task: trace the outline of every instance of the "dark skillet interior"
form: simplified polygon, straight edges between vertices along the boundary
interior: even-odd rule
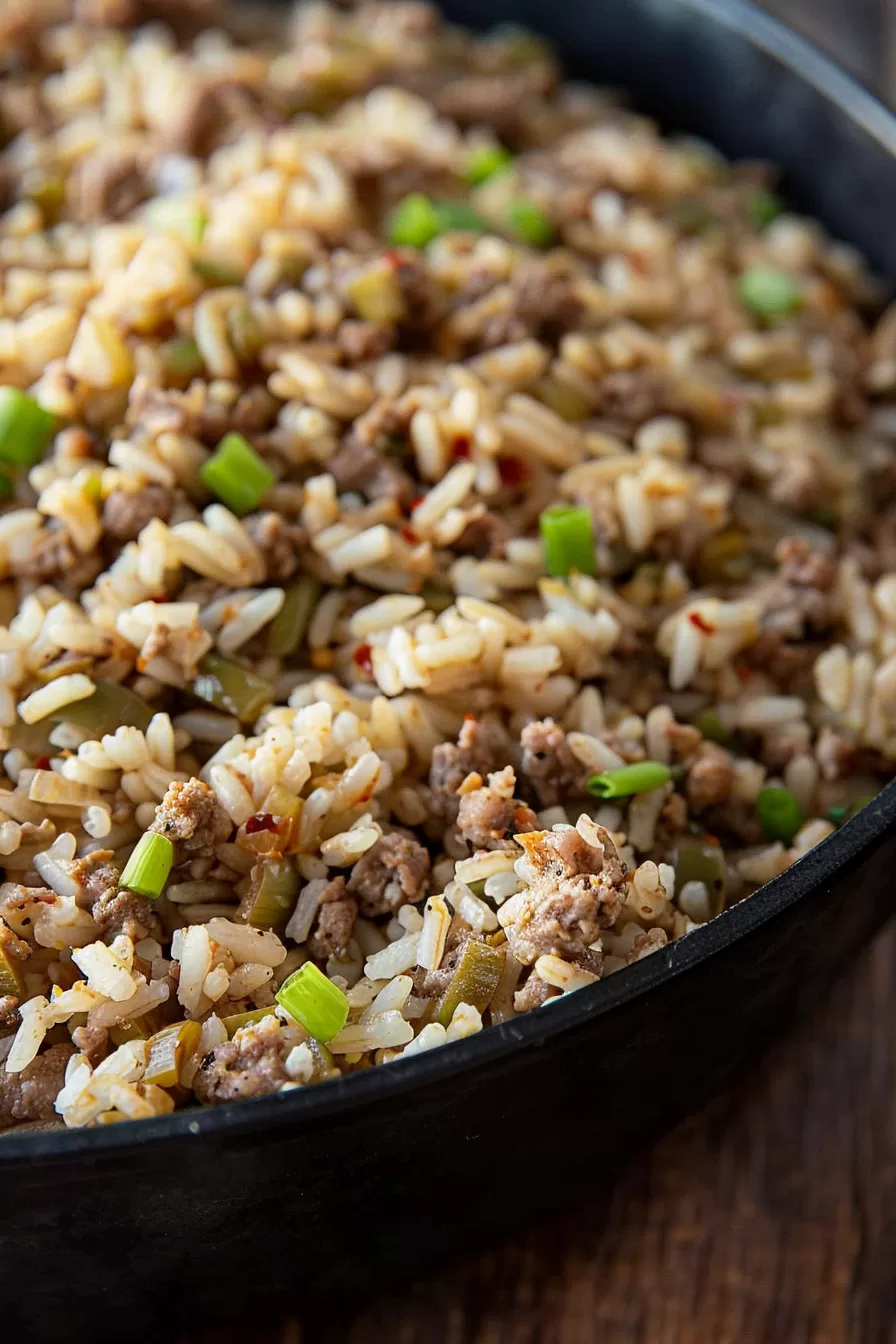
[[[557,1154],[592,1154],[581,1166],[605,1177],[631,1150],[716,1092],[800,1009],[812,1002],[892,909],[896,783],[841,831],[775,882],[709,925],[611,980],[481,1036],[385,1069],[258,1101],[99,1130],[12,1135],[0,1141],[4,1212],[0,1227],[0,1263],[6,1288],[40,1274],[41,1295],[5,1293],[4,1324],[29,1338],[73,1336],[88,1317],[95,1333],[97,1303],[114,1331],[110,1308],[145,1302],[147,1325],[157,1308],[172,1333],[176,1310],[238,1311],[351,1296],[433,1259],[480,1243],[572,1198]],[[896,193],[896,120],[792,34],[738,0],[554,0],[455,0],[444,7],[451,18],[476,27],[512,19],[538,29],[555,42],[573,74],[631,90],[635,103],[670,127],[695,131],[732,156],[768,156],[783,167],[788,195],[837,234],[860,247],[889,282],[896,280],[896,237],[891,224]]]

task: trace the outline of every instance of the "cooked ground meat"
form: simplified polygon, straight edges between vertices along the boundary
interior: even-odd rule
[[[214,791],[209,785],[194,777],[185,782],[173,782],[156,808],[156,815],[151,829],[175,842],[179,862],[185,855],[194,856],[210,855],[216,846],[228,838],[233,828],[232,822],[218,801]]]
[[[135,540],[144,527],[156,517],[166,522],[170,519],[174,504],[174,492],[168,488],[159,484],[150,483],[134,491],[119,489],[114,490],[106,497],[103,507],[103,526],[106,533],[122,543]]]
[[[316,921],[308,940],[308,946],[312,955],[322,961],[332,956],[343,957],[353,933],[358,910],[357,902],[347,895],[345,877],[339,876],[329,882],[323,892]]]
[[[509,787],[513,787],[514,780],[511,766],[504,771],[490,776],[488,785],[461,795],[458,813],[458,829],[473,851],[500,849],[513,850],[517,847],[512,835],[533,830],[537,827],[535,813],[523,802],[498,789],[505,782],[502,777],[510,776]]]
[[[409,252],[401,252],[395,274],[404,305],[405,315],[401,323],[406,339],[416,333],[428,333],[431,340],[432,330],[438,326],[447,310],[448,303],[447,296],[430,269],[422,259]]]
[[[199,1101],[208,1104],[218,1104],[277,1092],[289,1079],[285,1066],[285,1060],[292,1046],[277,1018],[272,1015],[238,1030],[233,1038],[215,1047],[202,1061],[194,1081],[194,1090]]]
[[[621,421],[634,428],[662,411],[667,401],[667,389],[662,374],[650,368],[620,370],[609,374],[601,380],[599,391],[600,400],[599,411],[608,418]]]
[[[135,943],[145,938],[163,940],[165,936],[163,923],[149,899],[137,893],[111,886],[102,892],[92,905],[91,912],[102,937],[108,941],[122,933],[127,934]]]
[[[429,781],[434,809],[448,820],[453,820],[457,813],[458,803],[456,792],[467,775],[474,771],[484,777],[505,765],[512,756],[511,744],[503,727],[494,720],[479,720],[467,715],[459,733],[457,744],[446,743],[438,745],[433,752],[429,775]]]
[[[572,275],[545,262],[538,261],[524,268],[509,288],[507,309],[486,320],[472,347],[476,350],[485,350],[531,338],[557,343],[564,333],[575,325],[581,313],[581,302],[576,292],[575,280]]]
[[[86,1055],[92,1067],[95,1069],[107,1052],[109,1041],[109,1031],[103,1027],[89,1026],[85,1024],[75,1029],[72,1033],[72,1041],[79,1051]]]
[[[530,787],[540,806],[550,807],[583,795],[588,772],[569,747],[563,731],[551,718],[526,724],[521,734],[521,776]]]
[[[64,592],[69,591],[80,593],[81,589],[90,585],[104,564],[99,554],[83,555],[77,550],[66,532],[60,527],[50,525],[36,534],[31,548],[27,555],[17,552],[10,558],[10,572],[15,577],[40,583],[53,582]]]
[[[334,457],[327,462],[327,469],[334,478],[338,491],[358,491],[371,500],[383,497],[393,498],[405,506],[413,499],[416,489],[412,479],[396,460],[372,445],[363,443],[353,432],[346,440]]]
[[[536,67],[529,71],[512,72],[501,74],[459,74],[447,80],[441,88],[431,89],[429,94],[441,115],[452,118],[463,125],[490,125],[501,134],[512,139],[519,131],[532,95],[543,92],[550,87],[553,76],[549,67]]]
[[[265,564],[267,580],[276,583],[291,579],[296,573],[300,564],[300,555],[307,541],[307,535],[300,525],[286,521],[281,515],[272,511],[264,511],[250,515],[243,520],[243,524],[262,554]]]
[[[87,223],[103,218],[114,220],[121,219],[133,211],[151,193],[147,175],[148,160],[146,154],[112,142],[103,143],[76,166],[68,180],[67,193],[70,199],[72,215],[78,222]]]
[[[765,590],[765,604],[771,612],[792,611],[798,624],[795,632],[798,636],[823,633],[831,627],[835,614],[832,594],[837,578],[837,565],[826,556],[811,552],[807,541],[802,538],[784,538],[775,549],[779,567],[778,579]]]
[[[632,964],[668,944],[668,937],[664,930],[656,927],[642,932],[636,936],[626,957],[626,963]]]
[[[527,1012],[540,1006],[561,993],[556,987],[549,985],[534,973],[530,973],[526,980],[514,995],[514,1008],[517,1013]]]
[[[835,731],[826,725],[821,728],[815,747],[815,756],[824,779],[833,781],[848,776],[855,767],[857,748],[853,739]]]
[[[85,909],[117,892],[118,887],[119,871],[109,862],[114,856],[113,850],[99,849],[75,861],[71,874],[73,879],[79,886],[78,904]]]
[[[733,765],[727,753],[711,744],[706,744],[697,760],[689,767],[686,778],[686,791],[690,806],[699,812],[710,806],[718,805],[724,802],[730,793],[735,778]]]
[[[19,1073],[6,1073],[5,1066],[0,1066],[0,1130],[21,1122],[51,1120],[55,1118],[54,1101],[64,1082],[65,1068],[74,1051],[70,1045],[54,1045],[38,1056]]]
[[[575,829],[531,833],[521,841],[534,874],[530,886],[510,898],[499,908],[498,918],[507,935],[512,954],[524,965],[530,965],[542,954],[552,954],[574,961],[586,960],[601,930],[614,924],[623,903],[626,869],[608,831],[598,826],[602,850],[588,844]]]
[[[424,896],[431,865],[429,853],[421,844],[410,836],[395,831],[380,838],[353,867],[347,888],[350,895],[356,898],[362,915],[372,917],[394,913],[404,904],[413,904]]]
[[[460,536],[453,544],[454,549],[463,554],[471,554],[480,559],[499,557],[503,555],[506,543],[512,537],[512,531],[508,524],[498,514],[487,511],[469,521]]]
[[[338,345],[350,365],[380,358],[395,345],[396,334],[394,327],[389,324],[349,319],[341,323],[336,335]]]

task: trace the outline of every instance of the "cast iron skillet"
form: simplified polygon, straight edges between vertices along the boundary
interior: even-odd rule
[[[11,1135],[0,1141],[0,1279],[4,1335],[31,1339],[120,1331],[160,1315],[173,1334],[176,1322],[285,1304],[297,1311],[313,1300],[340,1301],[375,1284],[401,1280],[420,1264],[487,1240],[550,1208],[571,1203],[590,1178],[603,1180],[636,1147],[720,1089],[800,1010],[817,999],[834,974],[891,912],[896,859],[896,788],[894,783],[840,832],[763,890],[681,941],[607,981],[463,1043],[359,1075],[257,1101],[91,1131]],[[574,73],[631,89],[638,104],[671,127],[697,131],[732,155],[768,156],[783,166],[793,199],[864,250],[882,274],[896,280],[896,122],[873,99],[800,40],[740,0],[451,0],[450,17],[477,26],[515,18],[554,39]]]

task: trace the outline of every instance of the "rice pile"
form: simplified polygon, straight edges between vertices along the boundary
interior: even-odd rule
[[[561,83],[549,51],[512,28],[475,38],[443,24],[427,3],[303,5],[282,29],[230,36],[212,4],[42,0],[2,7],[0,385],[21,390],[55,419],[42,452],[29,461],[0,422],[0,860],[0,1127],[41,1120],[93,1126],[288,1089],[418,1053],[555,1001],[681,938],[785,869],[839,826],[891,776],[896,755],[896,309],[877,315],[875,288],[855,254],[782,206],[762,165],[729,165],[702,142],[669,139],[600,91]],[[344,1025],[318,1037],[277,1000],[282,984],[309,962],[327,977]],[[170,873],[147,895],[120,879],[147,833],[171,859]],[[562,504],[585,534],[572,559],[567,521],[558,558],[541,532]],[[249,450],[220,492],[211,487],[228,434]],[[597,785],[642,765],[637,789]]]

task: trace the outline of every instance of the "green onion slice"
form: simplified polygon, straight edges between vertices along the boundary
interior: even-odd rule
[[[174,845],[166,836],[148,831],[141,836],[134,849],[119,880],[119,885],[151,899],[157,899],[163,890],[172,866],[174,855]]]
[[[311,962],[307,962],[287,979],[276,994],[278,1004],[316,1039],[325,1042],[332,1040],[342,1029],[348,1017],[349,1007],[345,994],[334,984]]]
[[[437,236],[440,230],[438,215],[433,202],[426,196],[421,193],[413,193],[399,202],[388,215],[385,226],[388,239],[392,245],[423,248]]]
[[[537,248],[546,248],[553,242],[555,233],[553,224],[541,208],[532,201],[524,198],[518,198],[510,202],[507,211],[507,222],[509,230],[521,240]]]
[[[479,185],[506,169],[512,161],[513,156],[504,146],[497,144],[479,146],[471,152],[466,164],[464,175],[467,182],[472,186]]]
[[[802,809],[794,794],[782,786],[766,786],[759,791],[756,800],[756,811],[768,839],[790,845],[806,819]]]
[[[262,497],[276,480],[272,471],[241,434],[232,431],[222,439],[212,457],[202,465],[200,473],[203,485],[240,517],[256,508]]]
[[[574,570],[586,574],[595,574],[596,563],[592,521],[590,511],[582,507],[556,506],[546,510],[540,515],[539,523],[546,569],[551,576],[565,576]]]
[[[646,760],[600,773],[590,778],[587,783],[588,792],[599,798],[606,799],[633,795],[652,790],[670,781],[673,777],[672,769],[664,763],[650,760]]]
[[[764,318],[786,317],[800,307],[801,300],[800,290],[794,280],[785,272],[769,265],[755,265],[744,271],[737,280],[737,296],[742,306],[757,316]]]
[[[749,217],[757,229],[763,229],[776,219],[784,210],[783,203],[776,193],[765,188],[757,188],[750,197],[747,205]]]
[[[0,388],[0,461],[17,466],[29,468],[39,461],[56,429],[55,417],[38,404],[34,399],[15,387],[5,386]]]

